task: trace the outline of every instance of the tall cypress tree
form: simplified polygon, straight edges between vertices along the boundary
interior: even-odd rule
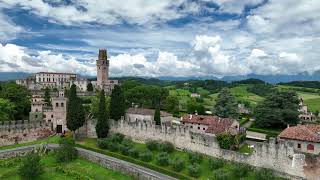
[[[44,96],[44,100],[48,105],[49,106],[53,105],[51,103],[50,90],[47,86],[45,89]]]
[[[67,109],[67,128],[72,131],[73,131],[74,137],[75,139],[75,131],[83,125],[85,121],[85,113],[84,109],[82,105],[81,99],[77,96],[76,91],[76,85],[73,84],[70,89],[68,102]]]
[[[97,117],[96,131],[98,138],[103,138],[107,137],[109,131],[108,116],[106,109],[105,97],[105,93],[104,90],[102,90],[99,95],[99,107]]]
[[[122,117],[120,116],[124,116],[125,112],[125,100],[124,95],[122,91],[120,86],[116,85],[113,90],[111,95],[110,110],[110,115],[111,119],[118,120]]]
[[[158,106],[155,110],[154,116],[154,120],[156,124],[156,125],[160,125],[161,124],[161,120],[160,109]]]

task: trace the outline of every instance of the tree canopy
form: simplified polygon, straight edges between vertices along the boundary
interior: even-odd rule
[[[171,95],[169,95],[166,99],[166,110],[171,113],[175,114],[175,113],[179,112],[179,102],[177,96]]]
[[[0,84],[1,89],[0,94],[0,98],[6,99],[14,105],[14,109],[13,114],[15,120],[19,120],[27,118],[29,114],[31,106],[31,96],[29,91],[26,87],[19,85],[18,85],[14,82],[8,82]]]
[[[214,111],[217,116],[224,118],[238,118],[239,114],[238,113],[237,107],[238,108],[237,102],[234,96],[233,96],[228,88],[223,88],[218,95],[217,100],[216,98],[216,103],[214,107]]]
[[[97,117],[96,131],[98,138],[106,138],[108,134],[109,130],[108,118],[108,114],[106,110],[106,106],[105,93],[103,89],[99,94],[99,105]]]
[[[44,101],[49,105],[47,106],[51,106],[51,99],[50,94],[50,90],[47,86],[44,91]]]
[[[6,99],[0,98],[0,121],[4,121],[11,120],[13,119],[14,109],[15,109],[15,105],[8,100]]]
[[[155,110],[154,116],[154,120],[156,124],[156,125],[160,125],[161,123],[161,116],[160,112],[161,114],[160,109],[158,106]]]
[[[92,92],[93,90],[93,86],[91,82],[90,81],[87,85],[87,91]]]
[[[73,84],[70,89],[68,100],[67,111],[67,128],[72,131],[75,131],[83,125],[85,121],[85,112],[82,103],[81,99],[77,96],[76,89],[76,85]]]
[[[259,103],[255,110],[254,114],[256,118],[256,126],[260,127],[269,128],[273,128],[286,127],[288,123],[289,124],[297,124],[299,120],[298,116],[299,114],[298,110],[299,106],[299,101],[298,96],[295,92],[291,91],[276,91],[270,95],[266,97],[266,98],[263,102]]]
[[[116,121],[122,118],[120,117],[125,115],[125,99],[124,95],[120,86],[116,85],[113,90],[111,94],[110,111],[110,118],[116,120]]]

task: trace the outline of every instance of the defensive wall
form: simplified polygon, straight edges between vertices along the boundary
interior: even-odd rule
[[[188,150],[197,152],[231,161],[248,164],[257,167],[273,169],[277,174],[293,179],[305,179],[308,177],[305,173],[306,155],[297,153],[295,153],[292,146],[281,143],[277,143],[274,138],[265,143],[257,143],[252,154],[245,154],[234,151],[221,149],[212,134],[201,134],[193,132],[187,128],[180,126],[175,127],[159,126],[149,122],[140,121],[132,123],[123,119],[117,122],[112,120],[111,127],[111,133],[120,133],[132,138],[136,142],[144,143],[150,139],[154,140],[167,141],[172,143],[179,149],[184,150]]]

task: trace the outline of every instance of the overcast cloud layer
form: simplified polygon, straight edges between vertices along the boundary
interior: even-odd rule
[[[52,1],[38,0],[0,0],[0,72],[35,72],[39,71],[74,72],[86,75],[95,75],[95,60],[99,48],[108,48],[110,63],[110,71],[112,76],[147,76],[151,77],[164,76],[215,76],[255,74],[295,74],[306,71],[312,73],[320,69],[320,51],[318,47],[320,43],[320,1],[316,0],[220,0],[201,0],[197,1],[183,0],[150,0],[110,1],[100,0],[96,1],[86,0],[56,0]]]

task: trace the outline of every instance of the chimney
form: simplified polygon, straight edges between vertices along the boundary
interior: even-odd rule
[[[195,114],[197,117],[198,113],[197,110],[195,110]]]
[[[191,121],[192,117],[192,114],[190,114],[189,118]]]
[[[287,124],[287,128],[291,127],[289,126],[291,125]]]
[[[219,116],[218,119],[218,123],[220,123],[221,118]]]
[[[107,59],[107,54],[106,49],[99,49],[99,54],[98,58],[99,60],[103,60]]]

